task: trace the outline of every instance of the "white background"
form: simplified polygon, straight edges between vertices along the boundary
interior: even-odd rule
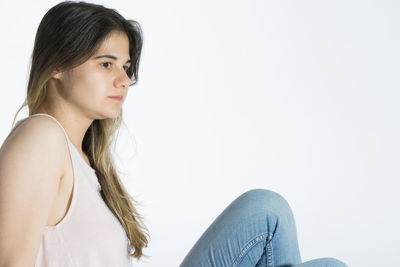
[[[118,142],[119,160],[124,182],[134,198],[142,203],[138,208],[150,230],[151,240],[144,252],[153,257],[133,265],[138,266],[177,266],[200,236],[227,205],[242,193],[253,188],[264,188],[276,191],[288,199],[296,219],[302,261],[323,257],[336,257],[351,266],[399,266],[400,256],[399,175],[400,145],[399,100],[400,40],[399,35],[400,5],[398,1],[232,1],[213,0],[191,1],[146,1],[103,1],[95,2],[118,10],[125,18],[139,21],[144,32],[144,46],[141,61],[138,85],[131,88],[124,106],[125,123]],[[36,31],[42,17],[57,1],[0,1],[1,53],[0,141],[4,140],[10,130],[13,116],[25,98],[29,63]],[[27,116],[25,108],[18,118]]]

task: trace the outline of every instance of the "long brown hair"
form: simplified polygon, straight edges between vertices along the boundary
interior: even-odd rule
[[[143,35],[139,23],[133,20],[126,20],[116,10],[92,3],[64,1],[51,8],[43,17],[37,30],[32,55],[30,72],[26,99],[14,116],[14,123],[19,112],[24,106],[28,106],[30,115],[35,114],[45,99],[48,88],[48,82],[51,78],[54,70],[66,71],[80,65],[93,56],[103,41],[114,31],[125,33],[129,40],[129,54],[133,64],[126,70],[133,86],[138,80],[138,70],[143,40]],[[142,248],[147,247],[149,235],[147,227],[143,224],[143,217],[137,212],[135,205],[139,204],[129,194],[120,180],[112,157],[111,146],[116,140],[116,132],[122,123],[122,108],[118,117],[93,121],[84,136],[82,149],[89,159],[91,165],[95,170],[100,184],[102,188],[101,195],[106,204],[122,225],[130,242],[130,249],[129,256],[137,258],[149,256],[142,253]]]

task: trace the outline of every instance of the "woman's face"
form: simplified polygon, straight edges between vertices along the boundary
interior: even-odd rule
[[[59,79],[59,83],[62,89],[63,98],[69,103],[94,119],[114,118],[119,115],[121,106],[126,97],[128,86],[132,83],[126,72],[130,65],[129,50],[129,41],[127,36],[118,32],[113,32],[101,45],[97,52],[88,60],[84,63],[68,71],[57,74],[54,77]],[[111,98],[111,96],[122,96],[122,100]]]

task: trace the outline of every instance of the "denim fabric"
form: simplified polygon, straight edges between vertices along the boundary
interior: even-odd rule
[[[344,263],[334,258],[320,258],[302,263],[298,245],[297,232],[294,217],[288,202],[278,193],[264,189],[253,189],[244,193],[234,200],[215,220],[202,235],[186,256],[179,267],[283,267],[347,267]]]

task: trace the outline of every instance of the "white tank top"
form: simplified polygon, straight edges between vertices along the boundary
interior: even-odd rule
[[[111,266],[132,267],[132,259],[127,255],[130,251],[129,240],[124,229],[118,220],[109,209],[102,198],[100,193],[101,187],[98,181],[94,169],[86,163],[75,146],[70,141],[66,132],[63,127],[55,118],[48,114],[41,113],[39,114],[34,114],[17,122],[13,128],[14,129],[23,121],[33,116],[43,115],[54,119],[64,132],[68,144],[70,156],[73,168],[73,193],[71,203],[66,215],[57,225],[45,227],[41,244],[36,258],[35,267],[107,267]]]

